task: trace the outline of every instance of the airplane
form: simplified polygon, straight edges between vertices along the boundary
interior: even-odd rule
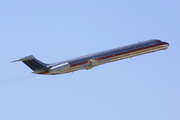
[[[32,55],[24,57],[18,60],[12,61],[14,62],[21,61],[34,71],[31,73],[46,75],[51,75],[62,74],[84,69],[88,70],[94,67],[107,63],[113,62],[115,61],[133,57],[149,53],[154,52],[161,50],[165,50],[169,47],[169,43],[168,42],[164,42],[160,40],[156,39],[152,39],[154,40],[149,40],[125,46],[96,53],[68,60],[52,64],[47,64],[42,62],[37,59]]]

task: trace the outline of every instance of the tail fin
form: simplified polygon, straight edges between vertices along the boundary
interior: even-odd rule
[[[15,61],[12,62],[14,62],[21,61],[29,67],[34,71],[41,68],[45,67],[49,64],[46,64],[42,62],[37,59],[32,55],[28,56],[27,56]]]

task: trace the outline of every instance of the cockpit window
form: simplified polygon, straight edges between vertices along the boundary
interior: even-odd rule
[[[157,39],[157,43],[160,43],[162,41],[158,40]]]

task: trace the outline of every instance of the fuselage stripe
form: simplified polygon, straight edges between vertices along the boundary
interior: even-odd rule
[[[102,57],[94,60],[101,60],[106,59],[117,56],[126,54],[139,51],[151,48],[156,47],[162,45],[169,44],[165,42],[159,44],[153,45],[146,47],[141,48],[132,50],[129,51],[116,54],[104,57]],[[89,63],[87,62],[89,61],[84,61],[86,62],[82,62],[77,64],[70,65],[70,67],[73,67],[85,64]]]

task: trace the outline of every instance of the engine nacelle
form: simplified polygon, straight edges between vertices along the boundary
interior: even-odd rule
[[[67,62],[65,63],[63,63],[59,65],[53,67],[49,69],[48,73],[50,73],[54,74],[58,73],[63,70],[69,69],[70,67],[69,63]]]

